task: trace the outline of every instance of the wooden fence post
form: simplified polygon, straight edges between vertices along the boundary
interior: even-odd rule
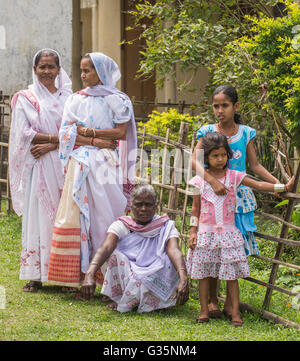
[[[290,222],[294,208],[295,201],[293,200],[289,200],[286,213],[284,220],[287,222]],[[279,265],[277,263],[273,263],[269,279],[269,282],[272,286],[275,283]],[[263,304],[263,309],[268,309],[270,305],[272,293],[272,289],[271,288],[267,288]],[[283,251],[284,247],[284,243],[279,243],[277,247],[276,252],[274,258],[275,260],[279,260],[281,258]],[[295,182],[294,186],[293,193],[297,193],[297,185],[299,181],[300,175],[300,162],[299,162],[297,170],[295,177]],[[288,231],[288,226],[287,224],[283,224],[281,229],[280,238],[286,238]]]
[[[181,169],[181,174],[182,172],[182,167],[183,167],[182,163],[183,159],[182,155],[183,153],[181,149],[177,148],[176,151],[174,161],[174,166],[172,171],[171,180],[171,186],[174,188],[170,191],[169,195],[168,208],[171,209],[175,210],[176,208],[177,190],[178,185],[175,181],[175,175],[177,171],[178,173],[178,169]],[[189,124],[181,121],[180,128],[178,139],[178,143],[182,144],[186,144],[187,142],[187,136],[189,128]],[[172,214],[170,218],[175,220],[175,214]]]

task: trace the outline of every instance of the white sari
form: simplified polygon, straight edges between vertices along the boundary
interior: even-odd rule
[[[64,105],[67,98],[72,92],[70,79],[62,68],[56,80],[57,93],[52,94],[39,81],[33,69],[33,84],[26,89],[15,94],[12,101],[12,119],[9,143],[9,168],[11,193],[14,211],[20,216],[22,215],[22,246],[20,280],[39,280],[43,282],[47,281],[49,259],[53,227],[56,213],[64,180],[59,161],[58,150],[50,151],[39,159],[35,159],[31,153],[32,141],[37,133],[58,134],[61,123]],[[33,64],[34,64],[38,52],[34,57]]]
[[[124,188],[124,182],[126,186],[132,180],[135,168],[137,138],[132,105],[128,97],[114,87],[120,73],[118,67],[111,58],[99,53],[92,53],[91,57],[97,70],[100,66],[107,71],[99,76],[103,84],[108,84],[85,89],[72,95],[66,103],[60,135],[60,157],[64,171],[67,175],[68,182],[65,186],[60,204],[53,237],[53,244],[49,269],[49,281],[54,284],[77,287],[80,283],[80,274],[85,273],[89,266],[90,261],[105,238],[109,226],[119,217],[123,215],[128,202]],[[116,150],[100,149],[94,145],[75,147],[78,124],[95,129],[111,129],[122,123],[128,123],[127,130],[127,139],[120,148]],[[80,211],[78,216],[71,215],[69,209],[73,207],[78,207]],[[101,64],[94,61],[99,55],[101,59]],[[128,149],[132,151],[128,155]],[[72,178],[69,172],[73,173]]]

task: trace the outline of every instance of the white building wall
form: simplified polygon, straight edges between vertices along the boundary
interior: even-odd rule
[[[72,66],[72,12],[73,0],[0,0],[0,90],[7,94],[11,94],[21,89],[26,88],[32,81],[31,70],[33,55],[42,48],[49,47],[58,51],[62,58],[62,64],[67,73],[71,76]]]

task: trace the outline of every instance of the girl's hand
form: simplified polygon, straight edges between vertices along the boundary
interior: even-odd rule
[[[226,195],[229,190],[225,185],[216,179],[214,179],[210,184],[215,194],[219,196],[223,196]]]
[[[31,153],[35,159],[39,159],[42,156],[46,154],[51,151],[55,150],[57,148],[57,144],[51,143],[46,143],[42,144],[38,144],[34,145],[31,149]]]
[[[291,192],[293,188],[295,180],[295,176],[293,176],[290,180],[285,186],[285,188],[287,192]]]
[[[190,234],[189,240],[189,244],[188,245],[190,249],[194,250],[196,245],[197,245],[197,233],[195,231],[191,231]]]
[[[116,149],[116,142],[113,140],[106,140],[98,138],[94,138],[94,145],[101,149],[106,148],[114,150]]]

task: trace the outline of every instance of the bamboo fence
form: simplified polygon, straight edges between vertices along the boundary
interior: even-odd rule
[[[10,212],[12,210],[10,194],[8,174],[8,131],[10,123],[11,112],[10,111],[11,96],[5,95],[0,91],[0,215],[3,211],[3,207],[6,207],[6,211]],[[2,200],[6,200],[6,202],[2,202]]]
[[[136,183],[146,182],[153,184],[159,194],[159,213],[167,213],[171,219],[174,219],[180,234],[180,244],[184,254],[188,251],[189,221],[192,198],[192,193],[186,181],[192,176],[191,162],[184,168],[183,163],[184,156],[190,157],[195,144],[196,138],[194,133],[191,143],[187,145],[187,135],[189,131],[189,124],[181,123],[177,141],[170,139],[170,132],[168,128],[164,137],[157,134],[147,134],[145,129],[138,130],[138,134],[140,155],[138,159],[136,171]],[[256,211],[256,214],[263,218],[281,223],[281,230],[279,236],[273,236],[259,232],[254,233],[261,242],[268,241],[277,243],[275,254],[273,258],[262,255],[253,256],[271,265],[271,269],[268,282],[251,277],[247,277],[247,281],[266,287],[266,291],[263,303],[260,308],[244,303],[240,303],[241,309],[260,314],[262,318],[282,324],[287,327],[293,327],[300,330],[300,324],[291,321],[269,311],[273,290],[294,297],[299,297],[300,294],[276,285],[279,265],[284,266],[300,272],[300,266],[282,261],[286,245],[296,248],[300,247],[300,241],[288,239],[288,230],[293,229],[300,232],[300,228],[290,222],[295,205],[300,202],[300,194],[296,194],[296,186],[299,182],[300,176],[300,164],[298,163],[295,175],[295,186],[293,192],[284,194],[283,198],[289,200],[283,217],[276,216],[261,210]],[[10,119],[10,103],[11,97],[5,96],[0,91],[0,169],[1,173],[0,204],[2,199],[6,200],[6,212],[12,211],[8,179],[8,147],[7,130],[4,125],[4,119]],[[160,160],[154,159],[145,145],[146,139],[154,142],[156,148],[160,148]],[[153,102],[151,105],[167,108],[176,107],[182,112],[191,105],[183,103],[179,104]],[[149,171],[155,167],[159,169],[159,176],[154,182]],[[182,176],[183,182],[178,184],[175,179],[178,174]],[[168,153],[173,148],[173,161],[169,160]],[[220,294],[220,300],[224,302],[224,297]],[[145,160],[142,154],[148,154]]]
[[[244,303],[239,304],[242,309],[252,312],[259,313],[262,318],[275,322],[283,324],[285,326],[300,329],[300,324],[291,321],[268,311],[272,296],[272,292],[275,291],[294,297],[300,297],[299,293],[276,286],[276,282],[279,265],[295,270],[300,271],[300,265],[288,263],[282,260],[285,244],[295,248],[300,246],[300,241],[288,239],[288,229],[291,228],[300,231],[300,227],[291,223],[291,219],[295,204],[300,202],[300,194],[296,194],[296,188],[300,178],[300,163],[298,163],[295,178],[295,184],[293,192],[284,194],[283,198],[288,200],[286,211],[284,217],[278,217],[259,210],[255,212],[259,216],[281,224],[281,230],[278,236],[273,236],[259,232],[255,232],[256,237],[261,241],[265,240],[277,243],[276,251],[273,258],[266,257],[262,255],[252,256],[272,265],[268,283],[252,277],[245,278],[248,281],[257,284],[266,288],[266,294],[262,305],[260,308]],[[189,147],[184,143],[185,135],[188,131],[188,124],[182,122],[177,142],[169,139],[169,133],[168,129],[164,138],[158,135],[147,134],[145,131],[137,133],[141,141],[140,149],[143,151],[145,139],[150,139],[162,145],[164,150],[161,167],[162,173],[169,168],[172,175],[170,184],[156,182],[155,185],[159,190],[160,198],[160,204],[159,208],[160,212],[168,214],[174,220],[178,215],[182,221],[180,226],[181,246],[185,255],[187,250],[188,228],[188,221],[190,214],[187,206],[192,194],[186,183],[184,188],[173,183],[174,173],[180,171],[180,166],[176,157],[182,159],[184,158],[176,153],[173,166],[167,165],[165,155],[170,147],[175,147],[182,152],[189,152],[191,154],[195,144],[195,134]],[[136,177],[139,182],[151,182],[151,177],[146,178]],[[138,173],[142,173],[142,169],[146,166],[140,160]],[[167,192],[167,206],[163,201],[165,192]],[[178,195],[180,194],[185,197],[179,202]],[[191,176],[191,166],[188,167],[187,173]],[[150,159],[149,169],[157,164],[151,164]],[[220,300],[224,302],[224,297],[220,295]],[[186,171],[182,169],[182,172]]]

